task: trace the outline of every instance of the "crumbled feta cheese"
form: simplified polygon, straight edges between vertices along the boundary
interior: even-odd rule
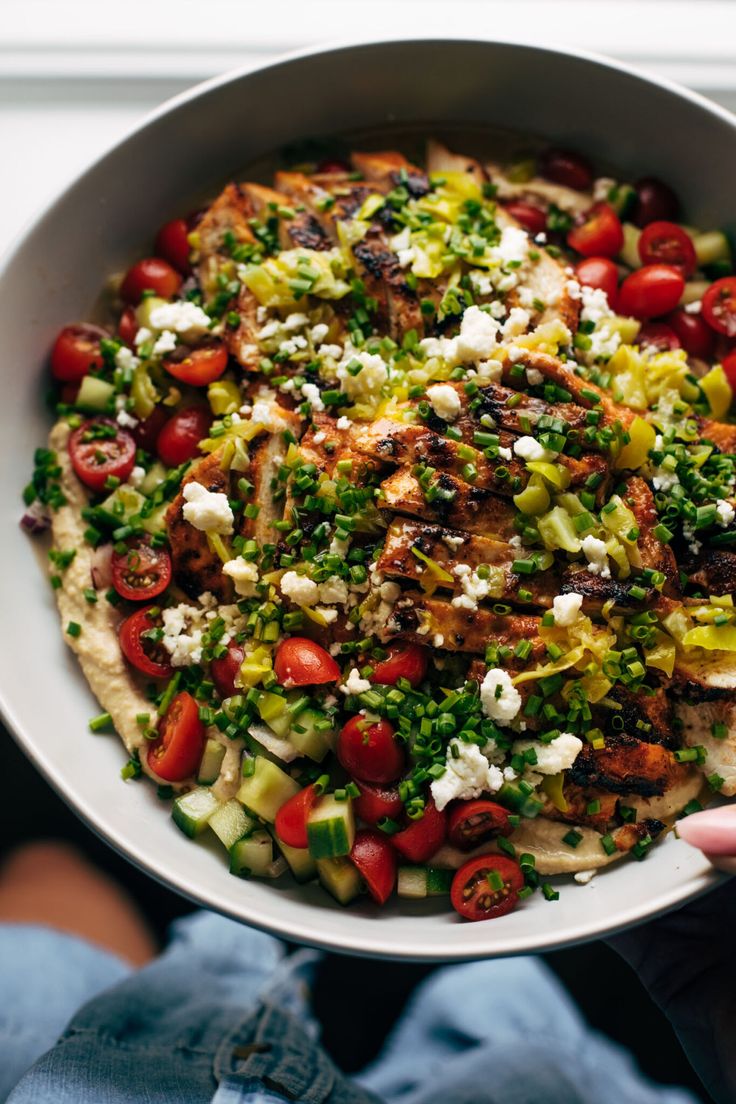
[[[295,312],[288,315],[283,324],[284,328],[288,331],[293,331],[301,329],[309,324],[309,319],[307,315],[303,313]]]
[[[317,350],[317,355],[323,358],[338,360],[342,357],[343,351],[342,346],[335,344],[321,344]]]
[[[539,386],[543,383],[544,379],[542,372],[537,369],[526,367],[526,378],[529,386]]]
[[[608,559],[605,542],[602,540],[591,535],[587,535],[582,542],[582,550],[588,561],[588,571],[592,574],[601,576],[601,578],[610,578],[611,574],[608,564]]]
[[[514,754],[522,754],[529,749],[533,748],[537,758],[534,768],[535,772],[544,775],[553,775],[570,768],[573,764],[583,746],[582,741],[571,733],[563,732],[548,744],[532,740],[520,740],[514,742],[512,750]]]
[[[115,352],[115,363],[117,368],[124,372],[133,372],[140,362],[140,361],[127,346],[123,345]]]
[[[483,383],[497,382],[501,379],[503,372],[503,366],[501,362],[494,359],[478,361],[475,371],[475,376]],[[473,373],[471,369],[468,373],[469,378],[473,378]]]
[[[338,611],[333,608],[328,607],[316,606],[314,608],[314,612],[322,617],[325,623],[330,624],[336,621],[338,616]]]
[[[556,454],[544,448],[534,437],[528,436],[524,436],[514,441],[513,451],[520,458],[527,461],[548,461],[554,458]]]
[[[582,285],[581,292],[583,305],[581,313],[581,320],[593,322],[595,324],[608,317],[612,314],[605,291],[601,289]]]
[[[442,536],[443,542],[453,551],[460,547],[468,539],[464,536],[458,536],[447,533]]]
[[[510,461],[512,458],[512,451],[510,448],[503,446],[498,446],[498,457],[506,461]]]
[[[342,693],[346,695],[358,695],[371,689],[371,685],[370,681],[361,677],[358,668],[352,667],[346,680],[339,688]]]
[[[310,332],[310,336],[313,343],[316,346],[323,341],[329,330],[329,326],[325,323],[318,323],[311,328]]]
[[[503,783],[503,774],[497,766],[491,764],[477,745],[453,739],[448,746],[444,775],[433,781],[430,787],[432,795],[438,810],[443,810],[449,802],[456,799],[465,800],[475,798],[486,792],[495,793]],[[454,756],[452,748],[457,749]]]
[[[336,426],[337,429],[342,431],[350,429],[353,423],[350,419],[343,415],[337,419]]]
[[[459,564],[454,567],[454,572],[460,580],[463,594],[452,599],[452,605],[457,608],[478,609],[478,601],[488,596],[490,589],[490,581],[479,577],[476,571],[472,571],[468,564]]]
[[[207,332],[210,328],[211,320],[204,310],[196,304],[188,300],[163,304],[150,311],[150,325],[158,331],[170,330],[178,334],[190,334]]]
[[[502,328],[502,333],[504,338],[510,338],[525,333],[529,325],[530,320],[530,316],[529,312],[521,307],[513,307],[510,312],[508,318]]]
[[[146,473],[145,468],[135,465],[128,478],[128,483],[135,488],[139,488],[145,477]]]
[[[283,575],[279,583],[282,594],[299,606],[311,606],[319,600],[319,585],[305,575],[299,575],[296,571],[290,570]]]
[[[486,673],[480,688],[480,695],[483,712],[492,719],[503,723],[507,723],[513,720],[519,712],[522,704],[521,697],[518,691],[513,685],[508,672],[494,667]]]
[[[401,593],[401,589],[398,583],[391,581],[385,581],[380,584],[379,589],[379,593],[382,601],[392,603],[396,601]]]
[[[347,351],[337,370],[337,377],[341,384],[341,390],[351,399],[355,401],[367,400],[377,397],[383,385],[388,380],[388,369],[382,358],[377,354],[371,354],[363,350],[355,351]],[[348,369],[356,360],[361,366],[360,371],[353,375]]]
[[[348,599],[348,587],[346,582],[338,576],[332,576],[319,585],[319,597],[320,601],[326,604],[346,603]]]
[[[594,181],[593,186],[593,198],[595,202],[607,201],[611,193],[617,186],[617,182],[613,178],[601,177]]]
[[[164,330],[153,345],[152,352],[153,356],[163,356],[172,351],[176,348],[177,341],[176,334],[170,330]]]
[[[716,510],[718,523],[721,527],[725,528],[733,522],[736,512],[731,504],[723,500],[719,500],[716,504]]]
[[[186,483],[183,489],[184,504],[183,515],[188,522],[201,531],[225,535],[233,533],[234,517],[227,496],[220,492],[212,492],[196,481]]]
[[[578,884],[585,885],[591,883],[596,873],[596,869],[589,869],[591,870],[579,871],[574,875],[574,879]]]
[[[276,405],[273,401],[266,397],[257,396],[252,408],[250,415],[252,421],[259,423],[272,432],[277,432],[285,427],[286,424]]]
[[[181,667],[199,663],[202,657],[203,637],[215,619],[222,619],[225,629],[218,641],[224,645],[245,629],[246,620],[236,604],[219,606],[211,592],[204,592],[199,599],[199,606],[184,603],[161,610],[163,634],[161,643],[169,654],[172,666]]]
[[[660,467],[652,467],[652,481],[654,489],[658,491],[665,492],[669,491],[680,482],[679,478],[676,472],[666,468]]]
[[[314,444],[318,445],[324,442],[326,438],[326,433],[320,430],[313,436],[312,440]]]
[[[526,232],[521,228],[507,225],[503,230],[499,244],[490,250],[491,255],[503,265],[513,262],[523,263],[528,257],[529,238]]]
[[[437,384],[428,388],[427,395],[431,406],[435,414],[446,421],[451,422],[457,419],[462,409],[462,403],[456,390],[449,384]]]
[[[137,349],[141,349],[139,348],[153,339],[153,332],[147,327],[139,327],[134,338],[134,343]]]
[[[242,597],[254,597],[257,593],[256,587],[259,577],[258,569],[255,563],[244,560],[241,555],[224,564],[222,570],[223,574],[231,578],[237,594]]]
[[[497,339],[499,328],[498,323],[487,313],[474,304],[463,313],[459,335],[454,339],[457,358],[462,362],[488,359],[497,343]]]
[[[689,314],[700,314],[702,307],[702,303],[699,299],[684,305],[684,311]]]
[[[304,383],[301,388],[302,394],[306,400],[310,403],[313,411],[319,412],[324,411],[325,407],[320,391],[317,385],[313,383]]]
[[[443,647],[444,643],[444,635],[440,633],[436,633],[433,638],[433,646],[438,649]]]
[[[582,603],[582,595],[575,593],[558,595],[554,598],[553,603],[552,611],[554,615],[556,627],[567,627],[575,623],[580,614]]]

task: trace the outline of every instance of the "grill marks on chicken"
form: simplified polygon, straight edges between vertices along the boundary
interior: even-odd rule
[[[646,797],[661,795],[672,786],[682,781],[688,772],[688,768],[676,761],[672,752],[660,744],[648,743],[626,733],[616,733],[607,737],[605,748],[595,749],[591,746],[583,747],[568,773],[571,780],[579,786],[596,785],[610,792],[623,795],[634,794]]]

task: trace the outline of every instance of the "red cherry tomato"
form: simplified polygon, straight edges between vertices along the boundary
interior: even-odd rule
[[[155,632],[160,626],[160,620],[156,617],[150,617],[151,606],[136,611],[122,622],[119,629],[119,642],[125,658],[140,672],[150,677],[159,678],[169,678],[173,671],[168,654],[160,643],[147,637],[145,634]]]
[[[357,816],[367,824],[374,825],[384,818],[397,819],[403,810],[403,803],[396,788],[368,783],[355,780],[361,795],[353,801],[353,807]]]
[[[163,365],[167,372],[179,381],[194,386],[204,386],[220,378],[228,365],[228,352],[223,342],[211,338],[207,343],[192,349],[186,346],[179,346],[163,360]]]
[[[387,685],[394,685],[400,677],[407,679],[413,687],[419,686],[426,674],[428,665],[428,652],[426,648],[413,643],[392,645],[388,649],[389,654],[387,658],[374,664],[371,681],[378,684]]]
[[[320,794],[313,783],[298,792],[281,806],[276,815],[274,826],[278,839],[288,846],[298,848],[304,848],[308,847],[307,821],[311,810],[319,798]]]
[[[396,740],[393,727],[388,721],[382,720],[370,722],[360,715],[350,718],[340,732],[337,745],[337,755],[340,762],[350,775],[362,780],[379,783],[391,782],[398,778],[403,769],[405,759],[403,750]]]
[[[730,276],[715,281],[704,294],[702,300],[702,315],[709,326],[717,332],[730,337],[736,337],[736,276]]]
[[[417,820],[410,821],[407,827],[390,837],[391,843],[405,858],[414,863],[423,863],[428,861],[444,843],[446,835],[446,814],[437,809],[432,798],[426,804],[423,816]]]
[[[127,272],[120,287],[121,298],[127,303],[135,304],[139,303],[145,291],[151,291],[161,298],[172,299],[180,289],[183,277],[166,261],[157,257],[149,257],[136,262]]]
[[[117,333],[121,340],[126,344],[133,347],[136,335],[139,329],[135,308],[131,306],[127,306],[123,311],[118,322]]]
[[[283,642],[277,650],[274,662],[274,671],[280,684],[286,688],[313,685],[318,685],[333,682],[340,678],[340,669],[335,661],[324,648],[308,638],[292,637]]]
[[[641,234],[638,241],[638,253],[644,265],[659,263],[670,265],[679,269],[686,279],[695,272],[697,265],[697,257],[693,243],[689,235],[677,224],[665,221],[659,221],[648,224]]]
[[[508,812],[499,804],[486,800],[469,800],[456,805],[451,809],[448,819],[448,837],[451,844],[464,850],[470,850],[481,843],[499,835],[508,835],[511,830]]]
[[[597,203],[590,210],[579,225],[574,225],[567,235],[567,242],[570,247],[586,257],[600,256],[611,257],[616,256],[620,251],[624,242],[623,230],[617,214],[613,207],[606,203]]]
[[[685,281],[680,271],[670,266],[659,264],[654,264],[638,269],[625,278],[619,289],[618,309],[621,314],[643,319],[659,316],[672,311],[679,301],[684,290]]]
[[[210,674],[218,692],[223,699],[233,696],[237,691],[235,684],[235,679],[240,669],[244,656],[244,649],[231,641],[227,646],[227,652],[224,656],[212,659],[210,665]]]
[[[140,421],[131,431],[137,445],[150,453],[155,450],[160,431],[169,419],[169,414],[167,408],[161,405],[156,405],[148,417]]]
[[[188,239],[188,228],[186,220],[182,218],[172,220],[160,228],[155,243],[155,250],[157,254],[164,258],[176,269],[183,274],[187,274],[190,267],[189,263],[190,247]]]
[[[101,339],[108,338],[109,334],[102,328],[88,324],[77,324],[64,327],[57,336],[51,352],[51,372],[55,379],[64,382],[78,382],[93,368],[101,368],[103,363],[100,347]]]
[[[602,290],[606,294],[609,304],[614,309],[618,287],[618,270],[616,265],[609,257],[589,257],[577,263],[575,271],[578,281],[583,285]]]
[[[170,555],[165,548],[152,548],[149,537],[140,537],[128,542],[127,550],[123,553],[113,552],[111,564],[113,586],[121,597],[134,601],[150,600],[162,593],[170,583],[172,571]]]
[[[169,782],[179,782],[193,775],[196,771],[202,756],[206,734],[205,726],[200,719],[198,703],[190,693],[183,691],[174,697],[159,725],[159,739],[148,747],[148,766],[160,777]]]
[[[505,855],[489,854],[471,859],[456,872],[451,886],[451,903],[458,913],[465,918],[474,921],[499,917],[512,911],[518,902],[518,894],[525,882],[519,864]],[[497,878],[501,885],[497,888],[493,883]]]
[[[670,188],[662,182],[653,178],[645,178],[638,181],[635,186],[637,200],[633,218],[635,225],[641,228],[652,222],[661,221],[672,221],[676,219],[679,209],[679,201]]]
[[[736,394],[736,351],[723,358],[721,365],[732,390]]]
[[[396,882],[397,872],[396,854],[385,835],[373,829],[368,828],[357,831],[349,857],[358,870],[372,897],[378,904],[383,905],[392,893]]]
[[[705,360],[709,360],[713,354],[715,338],[712,330],[699,314],[692,314],[680,308],[665,317],[664,321],[676,334],[681,345],[689,355]]]
[[[678,336],[670,326],[664,323],[648,321],[641,328],[637,337],[637,345],[642,346],[650,346],[662,351],[675,350],[681,348]]]
[[[556,149],[550,149],[544,153],[540,159],[540,172],[547,179],[575,190],[586,191],[592,187],[593,179],[593,171],[589,163],[577,153]]]
[[[178,411],[169,418],[157,434],[155,447],[161,461],[168,466],[175,467],[197,456],[199,442],[207,437],[212,420],[209,410],[201,406],[191,406]]]
[[[136,443],[129,433],[121,429],[110,419],[99,418],[86,421],[73,432],[69,441],[69,452],[72,465],[77,476],[86,486],[95,491],[102,491],[108,477],[113,476],[123,481],[129,476],[135,464]]]
[[[521,200],[515,200],[503,205],[509,215],[517,221],[530,235],[534,236],[545,231],[547,226],[547,215],[545,211],[534,205]]]
[[[325,158],[317,164],[316,171],[319,174],[342,174],[351,172],[351,167],[346,161],[336,158]]]

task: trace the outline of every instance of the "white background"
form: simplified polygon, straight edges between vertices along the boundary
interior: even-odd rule
[[[429,36],[523,38],[529,41],[597,51],[683,83],[736,110],[736,4],[730,0],[489,0],[268,0],[116,0],[0,0],[0,250],[52,194],[151,108],[198,81],[235,66],[256,65],[283,52],[331,42],[388,37]]]

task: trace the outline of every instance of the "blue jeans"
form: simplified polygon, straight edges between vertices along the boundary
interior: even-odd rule
[[[628,1053],[588,1029],[564,990],[541,962],[527,958],[480,962],[438,970],[419,986],[378,1060],[353,1081],[340,1074],[318,1043],[318,1028],[308,1009],[308,981],[319,956],[308,950],[287,956],[278,940],[212,914],[198,913],[175,924],[167,951],[137,972],[110,954],[70,936],[33,926],[0,925],[0,1101],[19,1104],[266,1104],[294,1100],[311,1104],[552,1104],[696,1104],[687,1092],[653,1086],[641,1077]],[[350,1016],[351,991],[345,988],[345,1016]]]

